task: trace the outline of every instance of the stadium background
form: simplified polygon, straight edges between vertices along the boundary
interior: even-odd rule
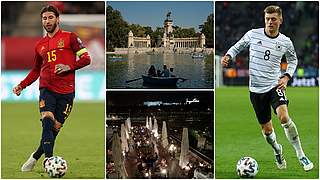
[[[319,178],[319,169],[318,165],[319,151],[318,144],[319,146],[319,101],[318,75],[319,59],[319,2],[302,2],[216,2],[215,19],[216,77],[216,113],[215,120],[216,138],[215,136],[216,157],[215,162],[216,178],[237,178],[236,171],[236,162],[243,156],[251,156],[257,160],[260,169],[257,178]],[[260,126],[257,121],[249,99],[248,82],[248,50],[244,51],[237,56],[234,63],[228,68],[222,68],[220,64],[220,59],[233,44],[236,43],[249,29],[264,27],[264,16],[263,11],[266,6],[273,4],[279,5],[283,10],[283,15],[284,21],[280,29],[280,32],[290,37],[295,47],[299,62],[297,69],[291,82],[291,86],[296,86],[287,88],[287,96],[290,101],[289,108],[289,113],[297,125],[300,136],[305,153],[313,162],[315,167],[311,172],[305,173],[295,157],[295,153],[292,147],[288,142],[278,120],[274,114],[272,118],[278,141],[284,148],[284,154],[286,158],[288,166],[286,170],[280,171],[276,167],[272,150],[265,141],[261,133]],[[281,67],[285,68],[285,60]]]
[[[280,28],[280,32],[290,37],[294,44],[299,62],[297,69],[294,75],[293,82],[291,82],[293,86],[318,86],[319,48],[318,22],[319,18],[319,6],[318,2],[300,2],[283,2],[279,3],[275,2],[275,4],[280,4],[283,10],[283,23]],[[257,2],[253,3],[249,2],[239,2],[235,3],[227,2],[217,2],[216,11],[217,13],[215,26],[216,32],[216,50],[217,60],[220,60],[220,57],[249,30],[255,28],[259,28],[264,26],[263,11],[266,6],[273,3],[271,2]],[[217,70],[216,75],[221,80],[217,82],[217,87],[224,84],[229,85],[244,85],[248,84],[248,63],[247,59],[248,55],[248,49],[239,54],[236,58],[234,63],[227,69],[221,70],[221,65],[216,63]],[[283,67],[285,67],[285,59],[283,62]]]
[[[76,96],[73,110],[64,127],[57,138],[55,149],[55,154],[64,157],[69,164],[69,169],[65,177],[68,178],[104,178],[104,105],[105,87],[104,64],[105,40],[104,36],[105,18],[104,14],[105,10],[105,6],[104,2],[69,2],[65,1],[37,2],[8,2],[2,1],[1,6],[2,13],[1,30],[1,103],[2,108],[1,121],[1,178],[43,178],[47,177],[43,172],[41,165],[42,159],[40,159],[35,169],[32,173],[20,173],[20,167],[38,145],[39,140],[41,133],[41,124],[39,120],[38,99],[39,92],[38,87],[38,81],[25,89],[19,97],[15,96],[12,92],[12,88],[25,78],[33,65],[34,57],[34,47],[36,43],[45,33],[42,27],[40,15],[40,11],[43,6],[49,3],[57,6],[61,12],[61,26],[63,30],[72,31],[78,35],[88,49],[92,59],[91,65],[82,69],[76,73]]]

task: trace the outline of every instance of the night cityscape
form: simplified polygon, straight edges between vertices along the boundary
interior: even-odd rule
[[[213,146],[213,92],[209,91],[153,91],[149,92],[143,91],[108,91],[106,95],[107,103],[107,117],[106,121],[107,143],[106,171],[107,177],[112,179],[119,178],[213,178],[213,159],[214,155]]]

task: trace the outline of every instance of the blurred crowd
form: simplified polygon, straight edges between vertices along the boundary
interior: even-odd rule
[[[298,54],[298,59],[304,61],[299,61],[298,67],[300,67],[306,69],[315,69],[312,71],[317,71],[319,66],[319,34],[318,36],[319,29],[318,25],[314,25],[313,30],[310,34],[308,34],[306,40],[305,38],[304,46],[301,52],[299,53]]]
[[[7,70],[28,69],[32,68],[34,52],[34,46],[29,46],[30,44],[34,45],[43,36],[44,32],[42,27],[40,15],[41,8],[49,4],[57,7],[63,15],[68,14],[100,14],[100,16],[95,16],[96,23],[97,27],[91,24],[85,24],[86,22],[90,22],[91,20],[77,18],[85,23],[68,23],[62,19],[61,27],[65,30],[75,32],[80,38],[88,49],[93,60],[90,66],[86,67],[85,70],[104,70],[104,61],[105,57],[104,50],[105,39],[104,36],[105,32],[104,25],[105,2],[101,1],[17,1],[11,2],[7,1],[1,3],[2,12],[1,31],[3,49],[1,63],[3,69]],[[20,53],[16,53],[16,48],[20,49]],[[78,20],[75,17],[75,22]]]
[[[290,37],[295,46],[299,62],[299,67],[304,68],[310,67],[314,69],[318,69],[319,55],[319,37],[318,20],[319,6],[318,2],[239,2],[217,2],[216,5],[215,15],[216,33],[216,53],[219,55],[224,55],[228,49],[244,35],[249,29],[264,27],[264,13],[263,11],[266,6],[273,4],[279,5],[283,11],[283,17],[284,21],[279,31]],[[248,55],[248,51],[246,50],[239,54],[234,65],[238,69],[248,69],[248,64],[247,59]],[[304,32],[309,32],[302,36],[299,32],[302,26],[307,24],[304,23],[308,21],[310,27],[303,27],[308,29]],[[298,42],[300,46],[297,46]]]
[[[74,1],[70,2],[66,1],[49,1],[49,4],[54,5],[59,9],[61,13],[68,14],[104,14],[105,10],[104,2],[100,1]]]
[[[1,27],[2,35],[12,35],[12,29],[16,27],[15,24],[20,20],[23,15],[27,15],[31,13],[39,14],[39,18],[40,16],[40,11],[43,6],[47,4],[55,5],[59,9],[62,14],[105,14],[105,6],[103,1],[59,1],[37,2],[39,3],[24,1],[18,1],[14,2],[10,2],[2,3],[1,7],[2,29]],[[25,18],[24,21],[29,22]],[[24,17],[29,17],[28,15]]]

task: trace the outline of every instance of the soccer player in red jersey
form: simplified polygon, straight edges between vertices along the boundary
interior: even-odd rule
[[[47,33],[36,45],[35,50],[34,66],[26,78],[13,88],[13,93],[19,96],[24,89],[35,81],[40,77],[40,81],[39,90],[40,90],[39,105],[41,115],[42,127],[42,135],[39,147],[36,151],[32,153],[28,160],[21,166],[21,171],[25,172],[33,169],[38,159],[45,153],[45,160],[53,155],[53,148],[56,137],[65,120],[67,119],[71,111],[75,94],[75,71],[90,64],[91,59],[86,49],[77,35],[71,32],[64,31],[59,28],[59,12],[57,8],[51,5],[43,7],[40,14],[42,20],[42,24]]]

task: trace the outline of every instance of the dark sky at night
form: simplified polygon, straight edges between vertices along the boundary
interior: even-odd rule
[[[194,98],[195,98],[199,99],[201,104],[206,104],[208,105],[213,104],[213,91],[108,91],[106,94],[107,104],[120,105],[120,106],[131,105],[141,105],[146,101],[159,101],[171,103],[174,102],[180,103],[178,102],[185,102],[187,98],[190,100]]]

